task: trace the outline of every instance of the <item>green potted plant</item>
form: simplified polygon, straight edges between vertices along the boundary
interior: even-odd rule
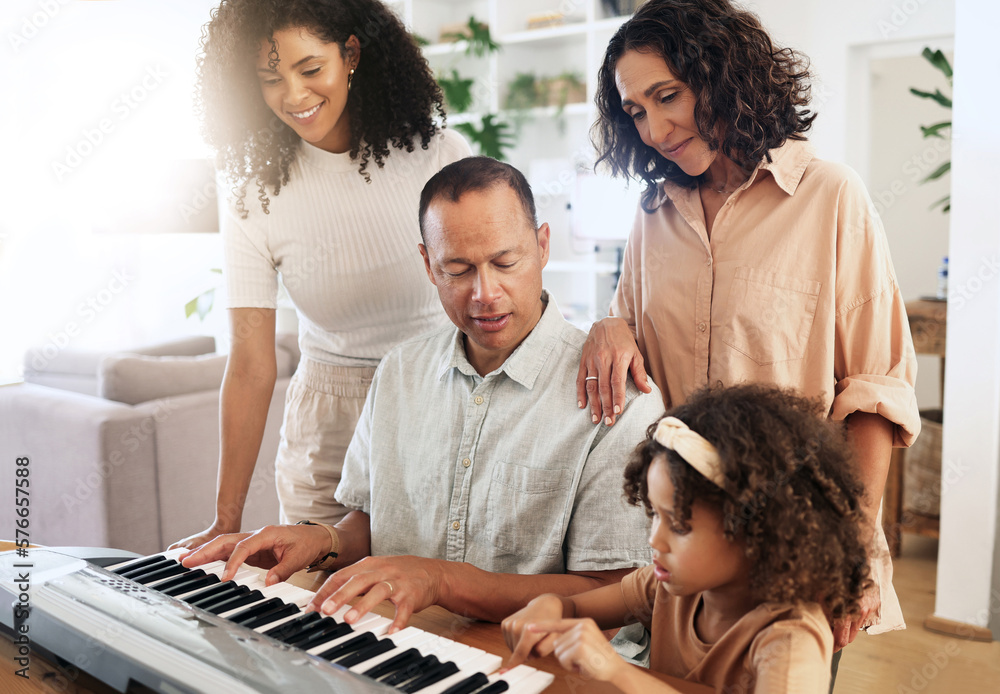
[[[949,86],[953,85],[953,70],[948,60],[940,50],[932,51],[929,47],[925,47],[921,55],[935,68],[939,70],[948,80]],[[946,133],[950,139],[952,123],[950,119],[936,123],[929,126],[920,126],[924,138],[944,138]],[[918,97],[932,100],[947,109],[952,110],[952,100],[938,89],[932,92],[911,88],[910,92]],[[951,165],[950,160],[945,162],[923,179],[921,183],[937,180],[950,171]],[[931,209],[942,205],[942,213],[950,212],[950,193],[931,205]]]
[[[494,113],[487,113],[481,117],[478,128],[474,121],[455,124],[455,129],[463,133],[478,150],[480,154],[501,160],[505,159],[505,151],[514,146],[514,137],[510,125]],[[441,41],[466,41],[465,55],[482,58],[500,50],[501,46],[492,39],[488,25],[471,16],[468,22],[459,29],[441,31]],[[457,69],[452,68],[450,77],[439,75],[437,80],[442,89],[449,107],[456,113],[465,112],[472,108],[474,101],[473,88],[474,80],[461,76]]]

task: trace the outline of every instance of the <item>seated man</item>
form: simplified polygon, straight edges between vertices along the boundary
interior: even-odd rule
[[[623,470],[630,452],[663,410],[659,391],[643,394],[630,384],[626,403],[615,426],[592,422],[588,412],[571,406],[585,333],[570,325],[541,285],[549,250],[549,225],[536,226],[533,196],[523,175],[511,166],[483,156],[451,163],[427,182],[420,201],[421,251],[429,277],[454,325],[402,343],[386,355],[377,370],[347,456],[336,498],[352,510],[336,527],[312,525],[270,526],[255,533],[220,536],[183,559],[186,567],[229,557],[224,581],[245,561],[271,568],[265,581],[274,583],[309,565],[335,570],[310,605],[330,614],[352,598],[365,594],[344,618],[349,624],[386,598],[397,606],[391,633],[405,626],[411,614],[435,603],[467,617],[498,622],[541,593],[572,594],[617,581],[634,568],[650,563],[643,510],[625,504],[622,492]]]

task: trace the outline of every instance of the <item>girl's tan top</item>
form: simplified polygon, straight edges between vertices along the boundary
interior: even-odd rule
[[[717,692],[749,694],[753,692],[772,694],[826,694],[829,690],[833,640],[829,625],[819,605],[812,603],[797,606],[766,602],[745,615],[716,642],[708,644],[698,637],[694,620],[702,605],[701,593],[684,597],[674,597],[654,578],[653,567],[649,566],[627,575],[621,585],[626,605],[651,633],[650,669],[713,687]]]
[[[771,152],[772,161],[760,163],[717,215],[709,238],[698,190],[665,183],[652,214],[639,209],[625,252],[622,275],[610,311],[629,323],[654,381],[661,389],[666,408],[682,403],[696,389],[711,384],[765,383],[791,388],[827,403],[833,420],[842,420],[855,411],[878,413],[895,425],[894,445],[907,447],[921,429],[914,389],[916,361],[903,301],[897,285],[884,230],[860,177],[847,166],[818,160],[808,141],[790,141]],[[873,577],[882,592],[881,616],[869,634],[905,627],[891,583],[892,567],[880,524],[872,547]]]

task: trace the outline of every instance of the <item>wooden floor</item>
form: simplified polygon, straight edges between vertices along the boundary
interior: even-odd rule
[[[936,575],[937,540],[908,535],[903,538],[902,556],[894,562],[894,582],[908,626],[906,630],[872,637],[862,634],[844,652],[836,684],[835,694],[1000,694],[1000,642],[985,643],[962,640],[928,631],[922,627],[923,620],[933,612]]]

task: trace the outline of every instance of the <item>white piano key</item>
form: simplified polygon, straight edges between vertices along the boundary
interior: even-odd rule
[[[538,670],[534,670],[532,674],[518,682],[516,690],[518,694],[541,694],[554,680],[554,675],[550,673]]]
[[[507,682],[513,690],[515,684],[517,684],[531,676],[533,673],[538,672],[536,669],[525,665],[520,665],[501,675],[494,674],[489,677],[491,683],[501,679]]]
[[[474,658],[456,664],[464,671],[468,671],[469,675],[475,672],[481,672],[488,675],[501,667],[504,660],[501,656],[490,653],[481,650]]]
[[[433,655],[443,662],[448,661],[454,662],[458,659],[468,655],[467,651],[472,647],[445,639],[440,639],[436,642],[432,642],[430,648],[418,648],[423,655]]]
[[[187,552],[190,551],[188,548],[176,548],[171,550],[167,550],[161,553],[166,559],[176,560],[178,557]]]

